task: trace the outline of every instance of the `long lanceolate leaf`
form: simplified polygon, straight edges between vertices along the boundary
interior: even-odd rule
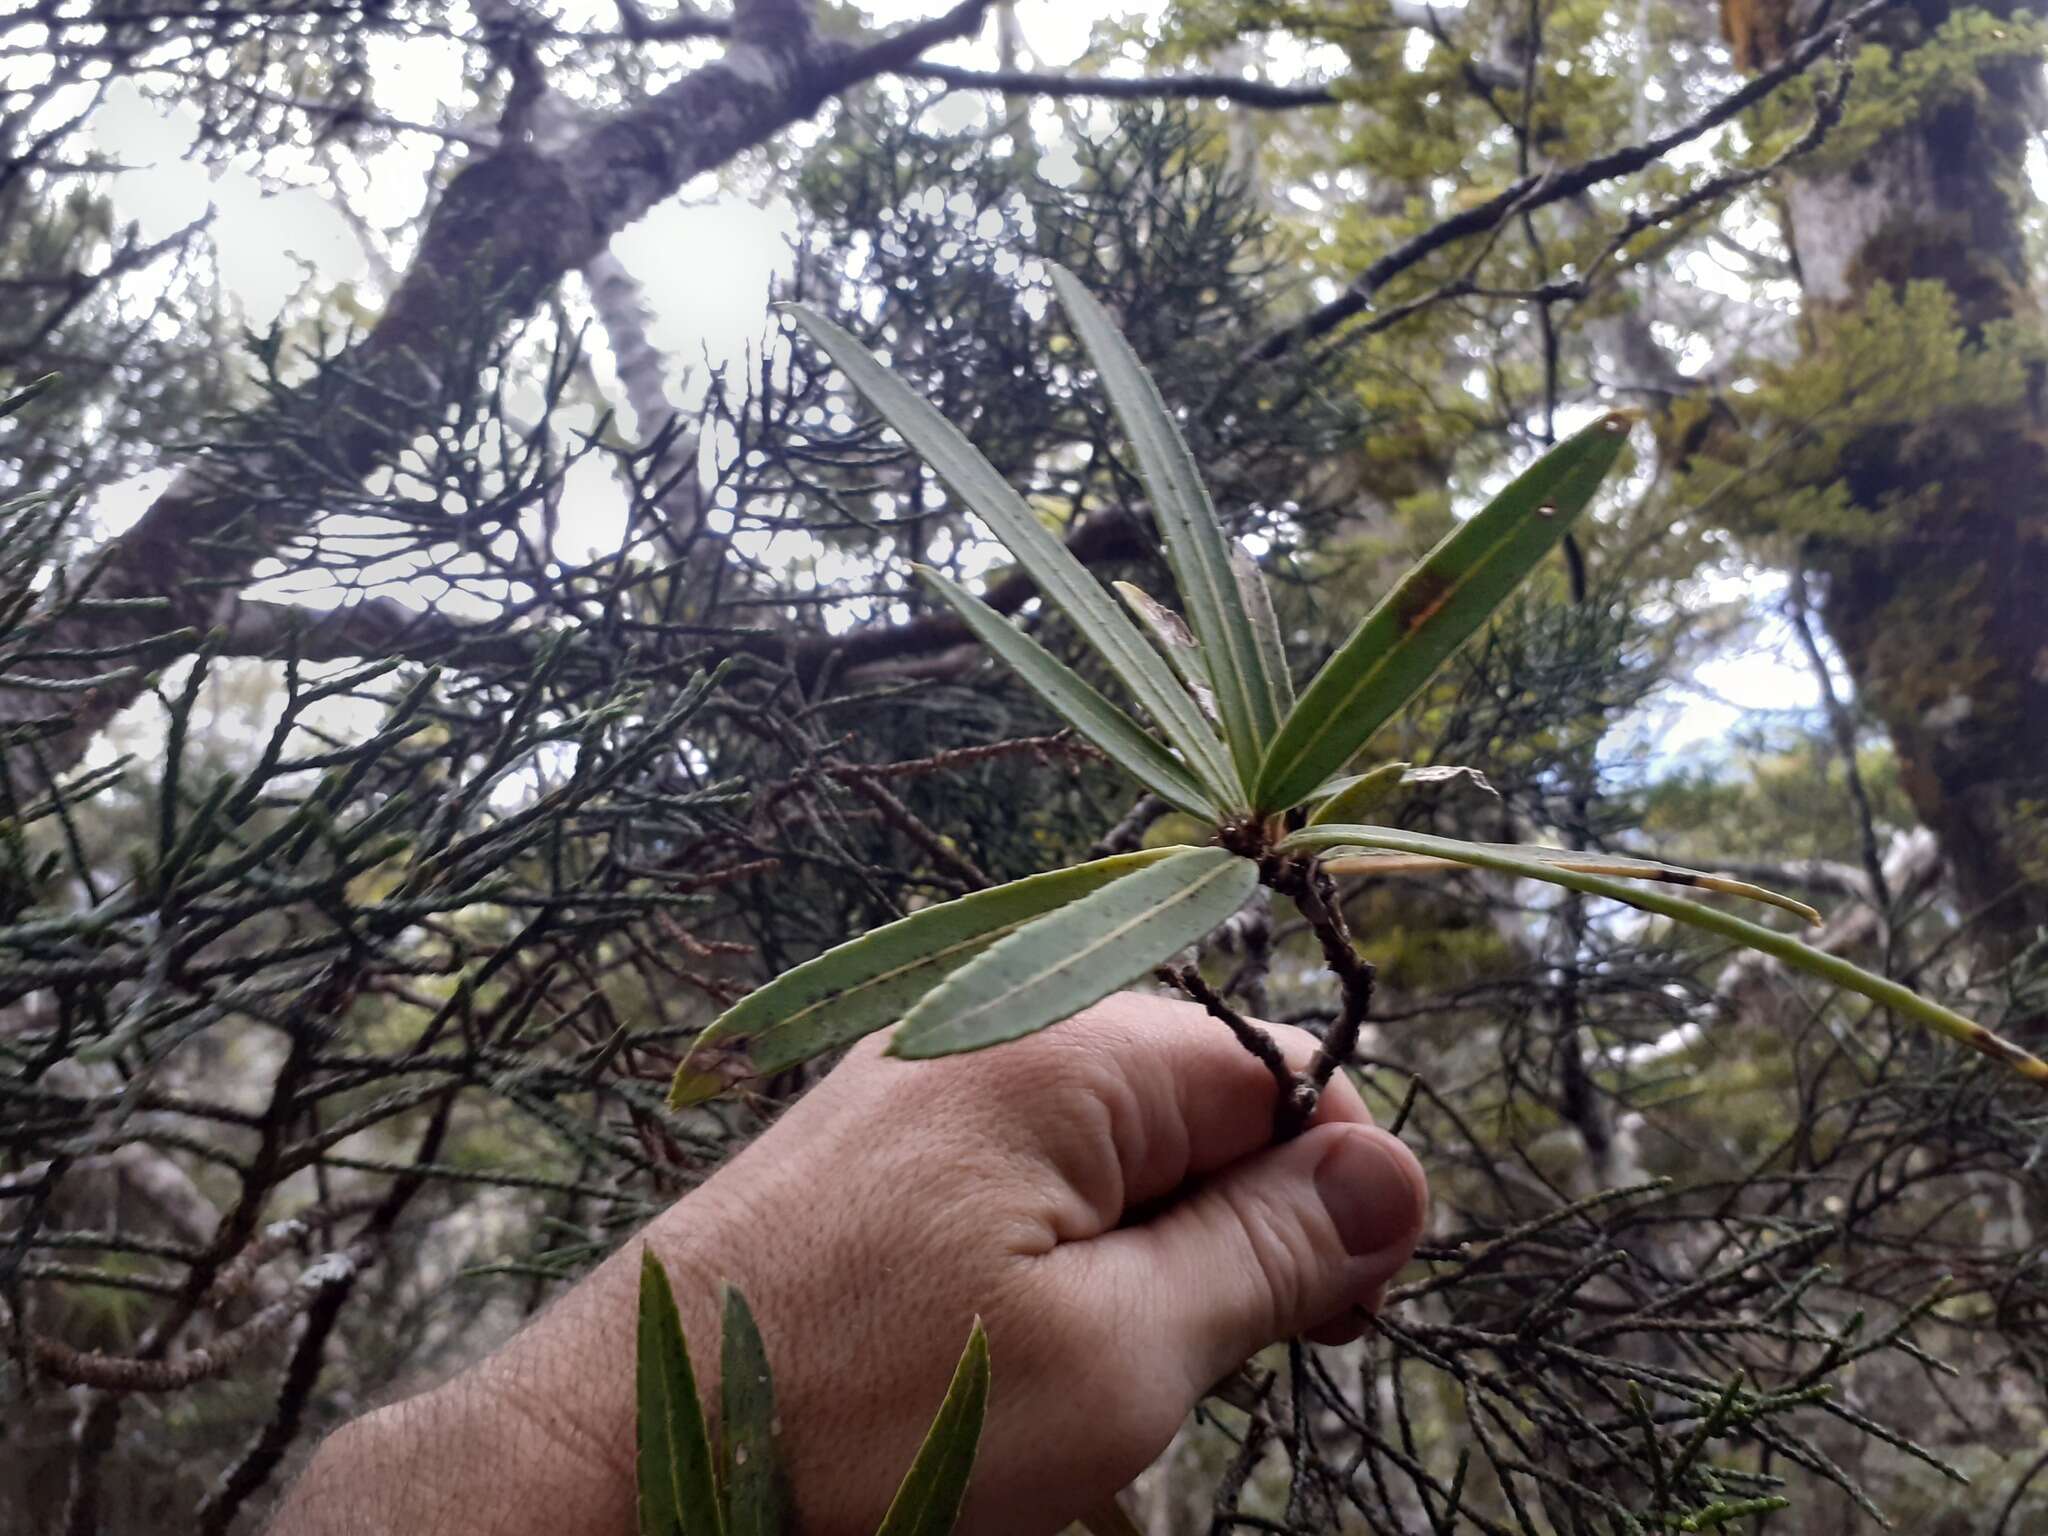
[[[1266,580],[1257,563],[1242,546],[1234,544],[1229,551],[1240,597],[1264,658],[1264,668],[1273,688],[1277,718],[1284,719],[1294,704],[1294,692],[1277,615]]]
[[[708,1434],[679,1317],[665,1270],[650,1249],[643,1248],[637,1345],[637,1475],[640,1536],[723,1536]]]
[[[1194,460],[1158,389],[1100,302],[1068,270],[1053,266],[1052,282],[1096,368],[1136,454],[1186,614],[1206,660],[1226,737],[1248,790],[1264,748],[1277,728],[1283,703],[1239,586],[1230,551]]]
[[[748,1302],[736,1286],[724,1288],[721,1351],[719,1480],[724,1493],[726,1536],[786,1536],[788,1509],[786,1473],[779,1443],[779,1420],[765,1347]]]
[[[890,1054],[921,1059],[969,1051],[1024,1036],[1067,1018],[1134,981],[1181,948],[1202,938],[1236,911],[1259,883],[1256,863],[1219,847],[1178,850],[1171,857],[1019,928],[932,990],[908,1015],[890,1043]]]
[[[1110,584],[1149,634],[1202,707],[1206,717],[1216,719],[1215,697],[1205,659],[1195,638],[1179,615],[1158,602],[1134,584],[1126,581],[1117,581]]]
[[[55,385],[59,376],[54,372],[45,374],[33,380],[25,387],[0,399],[0,418],[12,415]]]
[[[1455,865],[1472,866],[1474,851],[1569,872],[1676,885],[1739,897],[1780,908],[1810,923],[1818,923],[1821,915],[1808,904],[1778,892],[1732,877],[1653,860],[1531,845],[1480,843],[1359,824],[1311,822],[1302,840],[1290,839],[1289,846],[1300,846],[1311,833],[1317,846],[1330,847],[1329,832],[1370,835],[1342,837],[1342,847],[1381,849],[1398,856],[1403,866]],[[1356,860],[1356,872],[1370,874],[1382,855]],[[1332,867],[1348,862],[1336,859]]]
[[[1366,826],[1317,826],[1291,835],[1281,846],[1302,850],[1342,847],[1377,847],[1399,852],[1444,857],[1466,865],[1539,880],[1619,901],[1715,934],[1778,959],[1790,967],[1860,995],[2008,1065],[2031,1080],[2048,1084],[2048,1064],[1971,1020],[1896,983],[1776,931],[1713,908],[1645,886],[1537,861],[1496,845],[1471,844]]]
[[[987,1337],[977,1318],[946,1395],[917,1456],[903,1479],[876,1536],[948,1536],[956,1523],[974,1463],[985,1416],[991,1376]]]
[[[919,565],[916,573],[962,620],[975,635],[1074,728],[1149,789],[1170,803],[1211,821],[1218,817],[1218,808],[1195,776],[1131,719],[1078,674],[1010,624],[986,604],[931,569]]]
[[[978,954],[1027,923],[1185,850],[1169,847],[1124,854],[1034,876],[921,910],[842,944],[790,970],[736,1004],[704,1031],[678,1071],[669,1096],[672,1107],[710,1098],[737,1079],[781,1071],[896,1022],[931,989]]]
[[[1215,794],[1241,805],[1243,792],[1221,745],[1171,671],[1081,562],[1046,528],[1018,494],[956,428],[869,353],[850,333],[802,305],[783,305],[799,326],[820,346],[857,389],[964,504],[984,521],[1035,581],[1046,599],[1061,609]]]
[[[1283,810],[1301,802],[1338,771],[1500,605],[1545,555],[1555,548],[1618,458],[1626,439],[1630,418],[1616,412],[1561,444],[1507,487],[1491,504],[1448,536],[1377,605],[1311,683],[1272,741],[1258,775],[1254,805],[1265,811]]]

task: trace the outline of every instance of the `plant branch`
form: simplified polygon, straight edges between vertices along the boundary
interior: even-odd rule
[[[1898,0],[1867,0],[1864,5],[1802,41],[1769,70],[1755,76],[1682,125],[1646,141],[1566,167],[1555,167],[1523,176],[1491,198],[1442,221],[1401,244],[1366,269],[1339,296],[1261,342],[1246,356],[1246,362],[1269,362],[1327,334],[1372,307],[1373,298],[1389,281],[1446,247],[1473,236],[1492,233],[1511,218],[1584,193],[1591,187],[1639,172],[1671,152],[1727,122],[1766,97],[1893,6]]]
[[[306,381],[241,419],[209,456],[193,460],[132,527],[105,546],[99,597],[117,600],[173,593],[172,611],[141,628],[133,618],[100,622],[90,637],[53,636],[53,644],[82,645],[143,638],[179,624],[211,630],[257,562],[283,544],[315,510],[275,493],[278,485],[303,483],[308,458],[331,484],[361,480],[389,463],[486,366],[491,338],[538,307],[561,277],[598,257],[611,238],[695,175],[718,168],[862,80],[907,66],[925,49],[976,30],[990,0],[972,0],[872,42],[849,44],[762,36],[790,14],[786,0],[758,0],[736,12],[732,50],[619,113],[580,115],[547,147],[510,138],[468,162],[449,183],[423,230],[414,260],[372,330]],[[56,770],[75,762],[98,731],[144,687],[140,669],[95,688],[79,701],[70,731],[46,744],[45,757]]]
[[[1299,1134],[1315,1110],[1318,1094],[1308,1079],[1292,1073],[1272,1035],[1240,1014],[1205,981],[1194,966],[1160,967],[1161,977],[1200,1005],[1213,1017],[1226,1025],[1241,1045],[1271,1073],[1278,1091],[1274,1113],[1274,1140],[1279,1143]]]
[[[1080,97],[1113,100],[1220,100],[1260,110],[1281,110],[1334,105],[1342,100],[1325,86],[1286,86],[1224,74],[1135,77],[1099,76],[1018,70],[980,70],[919,62],[897,72],[903,77],[933,82],[952,88],[1062,98]]]
[[[1326,966],[1339,979],[1343,1005],[1336,1020],[1325,1031],[1322,1045],[1308,1072],[1318,1094],[1339,1068],[1351,1059],[1370,1011],[1376,978],[1375,967],[1357,953],[1333,883],[1313,860],[1292,864],[1281,889],[1294,899],[1321,947]]]

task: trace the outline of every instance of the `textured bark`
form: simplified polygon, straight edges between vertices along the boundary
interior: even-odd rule
[[[196,460],[109,550],[96,592],[98,598],[170,598],[170,614],[98,620],[48,637],[50,647],[115,645],[184,626],[234,625],[239,587],[255,564],[319,511],[285,492],[311,473],[330,484],[357,482],[393,457],[471,388],[495,336],[535,308],[558,280],[601,255],[611,237],[689,180],[769,138],[854,83],[904,67],[931,45],[975,31],[990,0],[964,0],[941,15],[864,46],[814,40],[802,0],[754,0],[737,8],[726,56],[622,112],[582,122],[559,140],[551,131],[540,145],[517,130],[454,176],[427,223],[417,254],[374,329],[308,383],[274,400],[230,430],[226,448]],[[41,749],[55,769],[75,763],[93,736],[141,691],[145,679],[135,674],[71,699],[74,727]],[[0,692],[0,723],[45,712],[47,701],[33,693]]]
[[[1805,555],[1825,579],[1821,614],[1865,701],[1890,732],[1915,809],[1941,839],[1966,905],[1981,912],[1990,952],[2008,954],[2048,920],[2048,569],[2048,406],[2037,374],[2025,402],[2008,412],[1986,413],[1965,433],[1882,433],[1853,444],[1840,469],[1855,503],[1872,520],[1868,537],[1811,541]],[[2041,295],[2024,250],[2022,157],[2043,116],[2038,60],[1986,69],[1976,99],[1931,109],[1888,135],[1852,168],[1793,176],[1785,188],[1786,220],[1818,346],[1833,312],[1861,305],[1875,288],[1934,280],[1946,286],[1969,337],[1998,321],[2035,318]],[[1887,42],[1900,49],[1915,47],[1950,15],[1947,0],[1928,0],[1898,14]]]

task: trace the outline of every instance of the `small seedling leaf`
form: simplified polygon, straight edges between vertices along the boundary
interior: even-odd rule
[[[744,1295],[735,1287],[724,1288],[721,1356],[720,1481],[725,1497],[726,1536],[785,1536],[789,1511],[786,1471],[782,1458],[772,1375],[760,1332]]]
[[[640,1536],[722,1536],[716,1484],[705,1421],[673,1294],[665,1271],[650,1249],[643,1249],[637,1344],[637,1475]]]

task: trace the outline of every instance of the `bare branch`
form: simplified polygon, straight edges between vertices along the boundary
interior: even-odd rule
[[[987,71],[918,62],[897,72],[904,77],[929,81],[952,88],[1064,98],[1081,97],[1112,100],[1197,99],[1221,100],[1258,109],[1279,110],[1332,105],[1342,99],[1323,86],[1286,86],[1220,74],[1149,77],[1094,76],[1037,71]]]
[[[560,277],[599,256],[613,236],[693,176],[727,162],[854,83],[910,64],[923,50],[976,30],[991,0],[970,0],[865,46],[790,46],[786,0],[762,0],[749,14],[759,24],[733,52],[618,114],[576,121],[559,151],[510,139],[460,170],[427,223],[414,261],[374,329],[311,381],[243,421],[224,451],[191,464],[129,530],[107,547],[97,596],[117,600],[173,594],[170,615],[95,624],[91,633],[51,635],[52,649],[140,639],[184,624],[206,631],[232,618],[233,587],[309,513],[281,505],[272,487],[304,475],[300,465],[276,460],[280,441],[318,459],[322,473],[339,483],[366,475],[391,458],[482,365],[484,340],[535,308]],[[80,697],[70,731],[44,744],[44,771],[66,767],[144,685],[140,668],[109,678]]]
[[[59,1381],[115,1392],[162,1392],[178,1390],[223,1375],[254,1347],[278,1335],[327,1288],[348,1281],[369,1259],[368,1249],[359,1247],[327,1254],[309,1264],[287,1294],[204,1346],[170,1359],[114,1356],[78,1351],[60,1341],[31,1333],[28,1345],[39,1368]]]
[[[1806,38],[1769,70],[1755,76],[1684,124],[1650,140],[1567,167],[1555,167],[1521,177],[1498,194],[1423,231],[1373,263],[1336,298],[1264,340],[1247,355],[1247,362],[1268,362],[1328,333],[1372,307],[1373,298],[1388,282],[1439,251],[1462,240],[1495,231],[1509,219],[1584,193],[1593,186],[1632,175],[1731,119],[1807,69],[1843,39],[1866,26],[1897,4],[1897,0],[1868,0],[1865,4],[1830,26]]]

